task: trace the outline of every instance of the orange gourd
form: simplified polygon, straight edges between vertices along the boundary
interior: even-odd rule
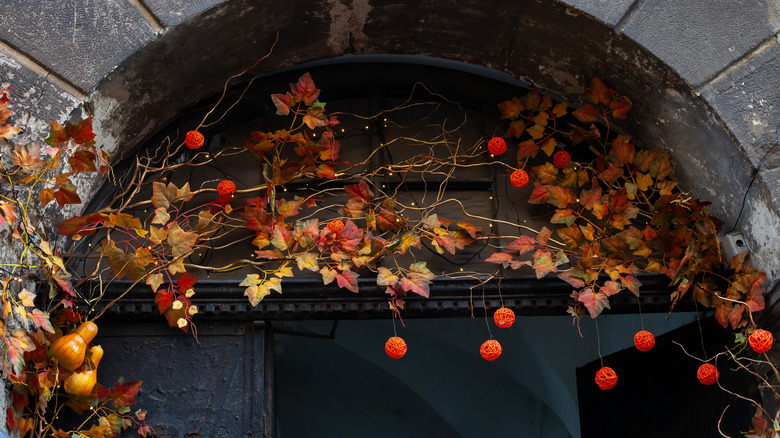
[[[55,340],[51,345],[52,353],[62,367],[72,371],[83,365],[87,344],[93,340],[97,333],[97,328],[96,324],[90,321],[86,321],[79,326],[73,333],[61,337]]]
[[[79,373],[74,373],[67,378],[64,383],[64,388],[67,393],[78,396],[85,397],[90,395],[96,383],[97,368],[103,355],[103,349],[99,346],[92,346],[90,350],[92,365],[91,369],[86,370]]]

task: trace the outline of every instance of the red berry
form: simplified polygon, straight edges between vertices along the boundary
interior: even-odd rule
[[[388,355],[389,356],[394,359],[399,359],[405,355],[407,351],[407,346],[405,342],[401,337],[393,337],[389,338],[385,345],[385,350]]]
[[[698,369],[697,373],[697,377],[700,382],[705,385],[711,385],[717,382],[719,376],[719,372],[715,366],[708,363],[706,363],[701,365]]]
[[[188,148],[193,149],[197,149],[204,145],[204,137],[199,131],[192,130],[186,133],[185,142]]]
[[[515,320],[515,316],[514,312],[510,309],[506,307],[500,307],[494,314],[494,321],[498,327],[507,328],[513,325]]]
[[[529,178],[526,172],[522,169],[518,169],[511,174],[510,178],[512,185],[516,187],[521,188],[528,184]]]
[[[488,143],[488,149],[491,154],[496,155],[500,155],[504,153],[507,149],[506,144],[504,139],[500,137],[493,137]]]
[[[768,331],[761,329],[757,329],[750,335],[748,340],[751,347],[756,353],[764,353],[772,348],[773,342],[773,335]]]
[[[640,351],[644,352],[648,351],[654,347],[655,343],[655,339],[653,335],[648,331],[643,330],[636,333],[634,337],[634,341],[636,348]]]
[[[500,356],[502,352],[502,348],[499,342],[491,339],[483,343],[480,348],[480,353],[482,357],[486,360],[491,361],[496,360]]]
[[[233,194],[236,189],[236,185],[232,181],[228,180],[222,180],[218,185],[217,191],[220,197],[222,197]]]
[[[566,167],[570,161],[571,157],[569,153],[565,151],[557,151],[553,156],[553,163],[556,168],[562,169]]]
[[[616,373],[612,368],[608,367],[603,367],[598,370],[595,377],[595,381],[599,388],[603,390],[607,390],[611,389],[615,387],[617,383],[618,377]]]
[[[344,223],[340,220],[334,220],[330,222],[329,222],[327,226],[327,227],[332,233],[337,234],[344,230]]]

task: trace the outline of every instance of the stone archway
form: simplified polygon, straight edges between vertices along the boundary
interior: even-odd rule
[[[737,218],[749,182],[767,149],[774,143],[774,114],[780,95],[772,80],[780,67],[775,34],[780,24],[780,7],[764,0],[738,6],[725,2],[622,1],[606,3],[587,1],[498,1],[485,8],[476,2],[460,3],[457,8],[440,1],[373,3],[366,0],[303,1],[284,5],[248,0],[162,2],[137,0],[109,5],[82,0],[76,0],[40,7],[18,0],[3,3],[0,70],[4,83],[12,84],[27,125],[43,129],[47,120],[65,118],[72,111],[82,110],[95,116],[100,142],[117,157],[123,156],[175,117],[179,110],[221,90],[225,80],[249,68],[278,42],[266,59],[236,81],[315,60],[358,60],[361,55],[390,54],[412,56],[412,62],[458,61],[457,69],[481,66],[519,78],[563,96],[578,96],[591,77],[597,76],[628,95],[635,103],[635,123],[624,127],[646,147],[668,148],[678,165],[677,178],[698,197],[713,201],[713,210],[730,226]],[[747,207],[737,228],[743,228],[755,257],[773,280],[780,271],[780,260],[774,255],[780,241],[774,231],[780,223],[778,206],[772,194],[776,187],[776,161],[771,155],[765,159],[748,196]]]

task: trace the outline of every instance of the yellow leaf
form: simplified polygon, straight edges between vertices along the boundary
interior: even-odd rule
[[[190,288],[185,292],[185,296],[188,298],[191,298],[195,293],[194,289]]]
[[[172,307],[174,310],[178,310],[182,308],[183,306],[183,305],[182,301],[178,300],[176,300],[172,303]]]
[[[162,284],[164,279],[162,274],[160,273],[156,273],[148,276],[146,280],[146,284],[150,285],[151,289],[152,287],[153,292],[156,292],[161,284]]]
[[[186,319],[182,318],[179,318],[177,321],[177,325],[179,328],[183,328],[187,326],[188,323]]]
[[[165,225],[170,219],[170,215],[167,211],[167,209],[163,207],[158,207],[160,208],[155,209],[155,215],[151,223]]]
[[[167,234],[165,230],[156,228],[157,227],[150,226],[150,239],[155,245],[159,245],[167,239]]]
[[[30,307],[35,307],[34,300],[36,296],[37,295],[25,289],[24,289],[19,293],[18,298],[22,303],[25,306]]]

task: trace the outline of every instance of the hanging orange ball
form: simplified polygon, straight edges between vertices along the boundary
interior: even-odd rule
[[[636,347],[639,351],[645,352],[651,350],[655,345],[655,339],[653,335],[648,331],[643,330],[636,333],[634,337],[634,343]]]
[[[700,382],[705,385],[711,385],[717,382],[719,376],[719,372],[715,366],[708,363],[706,363],[701,365],[698,369],[697,373],[697,377]]]
[[[344,230],[345,227],[343,222],[340,220],[334,220],[330,222],[329,222],[327,226],[327,227],[332,233],[337,234]]]
[[[399,359],[405,355],[407,351],[407,346],[405,342],[402,338],[394,336],[388,339],[385,345],[385,350],[388,356],[394,359]]]
[[[494,320],[497,326],[503,328],[507,328],[512,326],[515,320],[515,316],[514,312],[510,309],[506,307],[500,307],[494,314]]]
[[[773,345],[773,336],[771,332],[761,329],[757,329],[749,336],[748,340],[751,347],[756,353],[764,353],[771,349]]]
[[[187,132],[185,139],[186,146],[191,149],[197,149],[204,145],[204,136],[199,132],[195,130],[192,130]]]
[[[235,193],[236,189],[236,184],[229,180],[222,180],[218,185],[217,191],[220,197],[226,196]]]
[[[616,373],[612,368],[608,367],[603,367],[597,371],[595,377],[595,381],[598,386],[601,390],[607,390],[611,389],[615,387],[617,383],[618,377]]]
[[[496,155],[500,155],[504,153],[507,149],[507,147],[504,139],[500,137],[493,137],[488,143],[488,149],[491,154]]]
[[[491,361],[496,360],[502,353],[502,348],[499,342],[495,340],[491,339],[483,343],[480,348],[480,353],[482,357],[486,360]]]
[[[563,150],[556,152],[553,156],[553,163],[556,168],[562,169],[566,167],[570,161],[571,157],[569,153]]]
[[[518,169],[511,174],[510,179],[512,185],[516,187],[521,188],[528,184],[529,180],[528,174],[522,169]]]

